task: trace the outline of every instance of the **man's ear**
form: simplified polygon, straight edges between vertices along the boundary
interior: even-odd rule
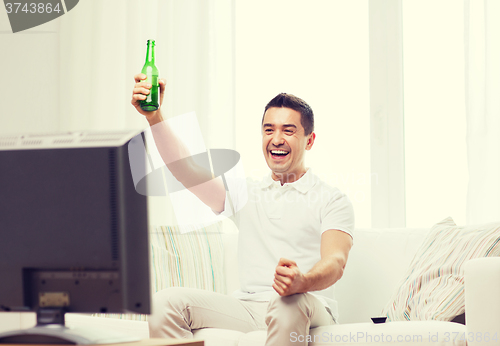
[[[307,140],[305,149],[308,150],[310,150],[314,143],[315,139],[316,136],[314,132],[311,132],[311,134],[309,134]]]

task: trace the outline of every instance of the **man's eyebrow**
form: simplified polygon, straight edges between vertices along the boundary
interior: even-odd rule
[[[282,127],[290,127],[297,128],[297,126],[293,124],[283,124]],[[263,127],[275,127],[275,125],[270,123],[265,123],[264,122]]]

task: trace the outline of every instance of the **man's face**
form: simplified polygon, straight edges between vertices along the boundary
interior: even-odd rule
[[[304,129],[301,124],[301,114],[293,109],[282,107],[281,108],[273,107],[267,110],[264,116],[262,128],[262,133],[263,153],[267,163],[273,174],[275,180],[279,179],[283,182],[293,182],[300,178],[305,172],[305,168],[304,161],[305,151],[310,149],[314,142],[315,136],[314,132],[305,137]]]

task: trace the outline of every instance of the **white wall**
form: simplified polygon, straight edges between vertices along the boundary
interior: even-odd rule
[[[0,10],[0,76],[2,76],[2,83],[0,83],[0,134],[15,134],[30,131],[58,131],[59,107],[59,21],[55,20],[31,29],[14,34],[11,30],[6,11]]]

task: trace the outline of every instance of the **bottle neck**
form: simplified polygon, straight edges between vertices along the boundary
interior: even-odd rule
[[[146,62],[153,63],[155,62],[154,45],[154,43],[153,42],[149,42],[147,47]]]

